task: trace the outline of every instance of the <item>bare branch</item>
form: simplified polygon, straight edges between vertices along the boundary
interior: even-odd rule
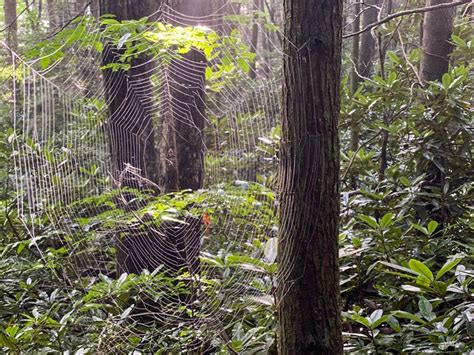
[[[382,25],[396,18],[409,15],[448,8],[455,7],[471,3],[471,0],[464,0],[451,3],[445,3],[437,5],[409,10],[397,12],[384,18],[377,22],[371,24],[360,30],[356,32],[343,35],[343,38],[349,38],[360,34]]]

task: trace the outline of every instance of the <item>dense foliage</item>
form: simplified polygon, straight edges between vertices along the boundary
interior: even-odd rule
[[[403,353],[469,353],[474,345],[474,310],[472,303],[474,273],[472,260],[474,228],[473,220],[472,147],[472,31],[467,23],[460,21],[456,23],[450,69],[440,81],[422,85],[413,69],[419,67],[420,49],[400,47],[404,44],[393,38],[381,72],[380,62],[376,66],[376,75],[361,82],[356,92],[351,92],[348,82],[351,62],[347,59],[344,69],[341,138],[342,180],[340,242],[340,261],[345,347],[348,352]],[[215,338],[207,346],[217,353],[275,354],[276,312],[274,293],[277,278],[276,239],[278,224],[276,213],[278,176],[274,167],[277,161],[280,128],[277,124],[263,136],[257,137],[259,147],[253,156],[242,156],[241,161],[225,160],[228,171],[261,162],[252,182],[242,181],[210,186],[203,190],[158,196],[130,190],[147,207],[133,212],[122,210],[114,198],[123,191],[103,191],[100,196],[85,196],[71,203],[82,217],[64,222],[87,233],[87,238],[76,249],[96,247],[82,251],[91,255],[98,250],[113,264],[116,251],[110,237],[124,225],[148,226],[141,221],[151,216],[154,226],[167,221],[183,222],[186,217],[202,218],[207,226],[205,251],[199,259],[209,270],[197,280],[183,273],[178,281],[161,269],[136,275],[103,274],[98,270],[83,269],[77,278],[77,252],[64,247],[61,236],[46,218],[36,220],[37,236],[31,239],[16,211],[16,195],[12,169],[11,122],[5,119],[0,130],[0,178],[4,183],[0,201],[0,254],[0,349],[13,353],[94,353],[107,350],[113,340],[115,350],[123,352],[164,353],[183,350],[207,337],[203,329],[188,328],[178,332],[163,332],[157,340],[155,324],[138,321],[132,310],[141,299],[158,299],[161,293],[187,293],[191,282],[204,293],[232,292],[235,279],[243,279],[250,269],[248,285],[237,285],[241,290],[252,289],[251,298],[244,291],[226,312],[222,326],[225,337]],[[143,20],[121,24],[109,16],[103,21],[110,38],[120,45],[126,35],[143,36],[135,48],[126,48],[123,64],[128,69],[127,56],[132,56],[150,41],[160,40],[166,46],[177,46],[177,56],[197,46],[205,52],[211,64],[206,74],[217,96],[223,80],[232,80],[242,86],[249,69],[243,60],[239,68],[212,61],[221,47],[240,41],[239,34],[222,39],[206,30],[159,25],[152,34]],[[77,20],[49,41],[31,44],[25,40],[22,50],[32,57],[44,55],[40,65],[46,68],[61,58],[55,47],[77,40],[99,52],[104,48],[91,37],[79,36],[83,22]],[[350,126],[355,119],[359,125],[361,145],[357,151],[350,151]],[[224,254],[221,247],[237,234],[243,242],[238,253]],[[30,20],[34,14],[27,12],[19,38],[28,37],[38,27]],[[10,94],[2,90],[0,98],[0,116],[9,116]],[[430,170],[433,163],[443,174],[443,184],[434,183]],[[238,54],[253,62],[255,55],[243,43]],[[204,319],[206,311],[193,304],[193,309],[182,309]],[[250,28],[255,13],[235,18]],[[411,25],[403,35],[406,43],[418,35]],[[94,178],[94,166],[83,167],[85,180]],[[257,115],[241,119],[248,128],[260,119]],[[221,228],[230,218],[233,222],[229,235],[222,235]],[[6,81],[9,64],[1,64],[0,81]],[[389,26],[380,30],[384,38],[390,38],[394,29]],[[227,157],[206,157],[208,167]],[[227,129],[226,122],[215,119],[213,123]],[[274,66],[275,76],[281,68]],[[386,166],[381,170],[381,158]]]

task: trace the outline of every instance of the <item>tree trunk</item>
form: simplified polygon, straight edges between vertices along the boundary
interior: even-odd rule
[[[284,4],[285,16],[285,35],[288,39],[284,44],[284,80],[282,129],[283,133],[280,169],[281,183],[280,230],[279,239],[279,268],[280,282],[278,290],[279,313],[279,349],[281,354],[342,354],[342,343],[340,311],[338,248],[339,198],[339,145],[338,130],[341,53],[342,0],[320,1],[286,0]]]
[[[57,13],[59,10],[57,7],[58,5],[56,1],[54,0],[47,0],[46,7],[47,5],[48,18],[49,26],[50,30],[54,30],[58,26],[60,22],[58,18]]]
[[[423,40],[422,49],[421,72],[421,78],[424,82],[431,81],[440,80],[443,74],[448,71],[449,63],[449,55],[452,50],[452,45],[448,42],[452,36],[453,26],[454,8],[426,12],[424,17],[423,26]],[[430,0],[427,6],[432,6],[452,2],[451,0]]]
[[[168,71],[167,83],[168,87],[168,106],[162,116],[160,144],[159,150],[160,158],[161,184],[166,192],[170,192],[187,189],[196,190],[202,188],[204,179],[204,142],[203,131],[205,123],[205,72],[207,64],[204,54],[197,50],[193,49],[181,58],[173,60]],[[177,12],[187,16],[188,20],[179,20],[191,26],[196,25],[206,25],[197,18],[211,14],[211,3],[207,0],[196,0],[192,1],[178,0],[168,0],[167,4]]]
[[[353,68],[351,74],[351,78],[350,82],[351,88],[351,94],[354,95],[358,88],[361,81],[361,79],[358,73],[359,63],[359,57],[360,39],[357,34],[353,39],[352,48],[352,52]],[[353,152],[357,151],[359,143],[359,126],[358,117],[353,115],[351,123],[351,139],[350,148]],[[356,0],[354,7],[354,11],[355,17],[353,21],[352,29],[353,33],[359,32],[360,26],[360,4],[359,0]]]
[[[453,31],[453,23],[455,10],[452,8],[426,12],[423,21],[423,31],[422,54],[420,75],[422,82],[436,81],[441,80],[444,73],[448,72],[449,66],[449,55],[452,50],[452,46],[449,42]],[[433,161],[429,161],[427,165],[428,176],[425,188],[428,193],[442,191],[445,181],[445,174]],[[428,218],[438,221],[441,227],[448,221],[449,212],[443,208],[438,209],[428,201],[427,206]],[[450,0],[430,0],[428,6],[432,6],[444,3],[448,3],[453,2]],[[439,160],[443,165],[443,157],[433,157]],[[426,163],[419,166],[426,166]],[[445,138],[437,136],[441,139]]]
[[[158,160],[156,151],[153,124],[153,112],[149,109],[152,105],[150,92],[152,92],[151,83],[148,78],[150,72],[153,68],[146,57],[141,56],[133,60],[132,67],[128,73],[121,70],[114,71],[110,69],[104,71],[105,92],[110,114],[109,125],[109,134],[113,171],[113,175],[116,181],[120,181],[120,185],[136,188],[142,188],[146,179],[158,183]],[[118,1],[110,0],[102,0],[101,5],[101,14],[114,14],[118,20],[137,19],[147,16],[151,13],[150,1],[142,1],[138,3],[133,3],[129,0]],[[103,65],[117,62],[120,55],[120,51],[109,46],[103,58]]]
[[[17,3],[16,0],[4,0],[4,22],[7,27],[5,31],[6,37],[6,43],[12,50],[16,51],[18,44],[18,35],[17,14],[16,7]]]
[[[371,74],[373,66],[373,59],[375,51],[375,40],[371,31],[365,31],[361,36],[360,45],[359,68],[359,72],[362,77],[369,77]],[[373,6],[380,6],[380,0],[367,0],[366,3],[369,7],[366,8],[362,16],[362,29],[369,25],[376,22],[378,13],[377,9]]]
[[[251,79],[255,79],[257,75],[257,70],[256,66],[257,62],[258,47],[259,33],[259,28],[258,24],[259,16],[256,14],[260,11],[259,0],[253,0],[252,15],[253,22],[251,34],[251,39],[250,48],[251,52],[255,54],[255,58],[251,64],[250,67],[249,75]]]

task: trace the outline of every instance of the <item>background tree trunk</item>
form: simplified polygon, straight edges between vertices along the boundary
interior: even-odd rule
[[[440,80],[443,74],[448,71],[449,63],[449,55],[452,50],[452,46],[449,42],[453,30],[454,8],[426,12],[424,17],[423,26],[422,61],[421,62],[421,79],[426,82],[429,81]],[[444,3],[448,3],[453,2],[450,0],[430,0],[427,6],[432,6]]]
[[[278,338],[280,354],[342,354],[342,343],[340,311],[338,248],[339,198],[339,150],[338,123],[340,100],[339,96],[342,20],[342,0],[321,1],[285,0],[284,4],[285,16],[285,35],[288,39],[284,45],[284,77],[281,166],[280,164],[281,188],[280,229],[279,240],[279,264],[280,282],[278,292],[280,329]]]
[[[375,40],[371,31],[367,31],[361,34],[360,45],[359,68],[359,72],[362,77],[369,77],[372,71],[373,65],[373,59],[375,51]],[[380,0],[366,0],[367,7],[363,13],[362,18],[362,29],[369,25],[377,21],[378,10],[375,6],[380,6]]]
[[[251,33],[251,39],[250,48],[251,52],[255,54],[255,60],[251,63],[250,68],[249,75],[251,79],[255,79],[257,75],[257,70],[256,66],[257,62],[258,47],[259,35],[259,28],[258,24],[259,16],[257,15],[260,10],[259,0],[253,0],[252,15],[253,23]]]
[[[16,0],[4,0],[4,22],[7,27],[5,31],[6,43],[12,50],[16,51],[18,44],[18,35],[17,14],[16,8],[17,4]]]
[[[353,68],[352,68],[350,84],[351,86],[351,94],[354,95],[358,88],[361,81],[361,79],[358,73],[359,67],[359,56],[360,40],[360,36],[357,35],[353,37],[352,48],[352,62]],[[359,128],[358,117],[353,116],[351,124],[351,139],[350,148],[353,152],[357,151],[359,143]],[[352,32],[355,33],[359,31],[360,27],[360,4],[359,0],[355,0],[354,9],[354,13],[355,17],[353,21],[352,28]]]
[[[454,8],[445,9],[426,12],[424,17],[423,24],[422,56],[421,63],[420,78],[424,83],[441,80],[443,75],[449,70],[449,55],[452,51],[452,45],[448,42],[451,38],[455,11]],[[445,184],[445,174],[432,160],[419,166],[427,168],[428,173],[427,180],[425,187],[428,193],[439,193]],[[429,218],[438,221],[442,227],[448,220],[449,216],[449,212],[444,208],[439,209],[431,203],[427,203],[427,213]],[[430,0],[427,6],[432,6],[444,3],[448,3],[453,2],[450,0]],[[443,156],[434,156],[434,158],[444,165]],[[441,136],[439,141],[443,141],[444,137]],[[436,131],[435,134],[441,134]]]

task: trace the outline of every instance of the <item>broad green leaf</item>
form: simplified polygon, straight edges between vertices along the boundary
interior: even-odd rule
[[[448,90],[451,83],[451,77],[449,73],[444,73],[442,77],[442,82],[444,89]]]
[[[432,304],[424,297],[420,296],[420,300],[419,300],[418,304],[420,311],[420,313],[425,319],[430,320],[434,319],[436,317],[435,316],[432,311]]]
[[[238,58],[237,61],[237,63],[242,70],[247,73],[248,72],[250,71],[250,67],[246,60],[242,58]]]
[[[433,234],[433,233],[437,228],[439,224],[435,221],[433,220],[428,223],[427,229],[430,235]]]
[[[393,315],[398,318],[402,318],[412,320],[421,324],[425,324],[425,321],[419,317],[411,313],[404,311],[400,311],[400,310],[392,313],[392,315]]]
[[[433,274],[429,268],[423,263],[422,262],[415,259],[411,259],[409,262],[409,267],[419,275],[422,276],[431,281],[434,281],[434,277]]]
[[[354,321],[365,326],[365,327],[370,328],[370,321],[369,319],[364,317],[357,314],[352,314],[354,315],[350,315],[350,318]]]
[[[458,265],[458,264],[461,260],[461,258],[456,258],[447,261],[438,272],[436,276],[436,280],[438,280],[445,274],[451,270]]]
[[[430,234],[426,228],[418,224],[414,223],[411,226],[424,234],[428,236]]]
[[[369,226],[374,229],[376,229],[380,226],[379,225],[374,217],[369,216],[361,214],[357,217],[359,217],[359,219],[366,223]]]
[[[413,270],[406,268],[400,265],[388,262],[382,261],[378,262],[383,265],[387,266],[391,268],[397,269],[397,270],[412,274],[417,275],[419,274]],[[408,274],[407,276],[409,276]]]
[[[391,226],[393,223],[394,222],[393,219],[395,215],[392,213],[388,213],[384,215],[380,221],[380,227],[385,228]]]
[[[396,318],[392,315],[388,316],[386,321],[389,326],[396,332],[398,333],[402,331],[400,324]]]
[[[390,316],[386,315],[384,316],[383,316],[378,319],[374,322],[373,323],[371,326],[373,327],[371,328],[376,328],[382,324],[382,323],[387,322],[387,321]]]
[[[452,35],[452,37],[451,38],[453,42],[457,45],[461,47],[467,47],[467,45],[465,41],[463,39],[456,35]]]

